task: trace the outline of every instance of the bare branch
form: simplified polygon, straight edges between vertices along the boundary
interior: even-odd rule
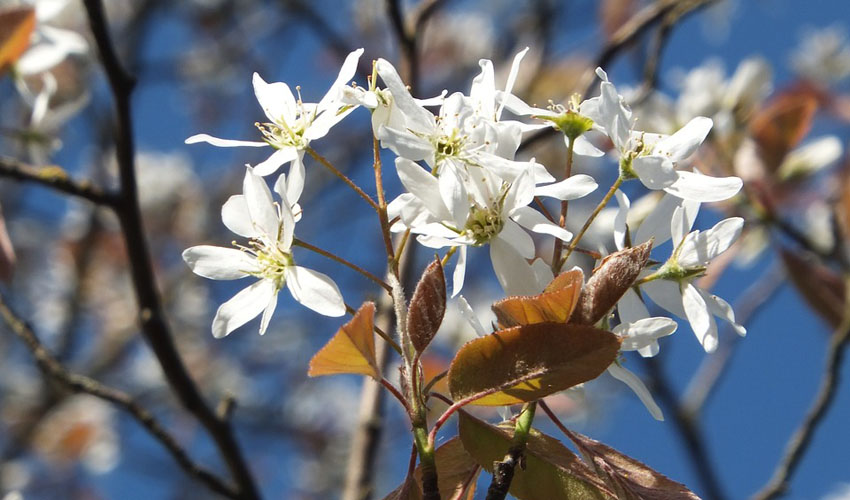
[[[134,152],[130,99],[135,81],[121,66],[111,41],[102,5],[99,0],[85,0],[84,4],[115,102],[116,110],[116,150],[120,182],[120,196],[114,208],[119,218],[128,254],[133,282],[139,307],[139,318],[143,334],[158,360],[169,384],[184,407],[197,418],[209,433],[237,484],[240,498],[251,499],[259,498],[259,493],[233,434],[229,422],[222,420],[204,400],[196,384],[189,374],[174,344],[173,336],[165,320],[158,291],[155,284],[152,263],[143,228],[135,175]]]
[[[42,372],[49,378],[72,392],[88,394],[112,403],[128,413],[136,420],[157,440],[162,444],[186,473],[204,484],[214,491],[230,498],[238,498],[239,494],[231,486],[224,483],[216,475],[194,463],[187,453],[176,440],[149,411],[135,402],[128,394],[105,385],[92,378],[70,372],[43,346],[31,327],[16,315],[7,304],[4,297],[0,294],[0,315],[13,333],[24,341]]]
[[[73,181],[65,170],[57,166],[36,167],[8,157],[0,157],[0,176],[7,177],[14,180],[32,182],[87,200],[98,205],[113,206],[116,202],[115,198],[110,194],[86,181]]]
[[[824,371],[816,398],[801,424],[788,441],[785,451],[778,465],[768,483],[758,492],[754,495],[753,500],[769,500],[780,496],[788,489],[791,476],[801,461],[812,440],[815,430],[824,417],[835,397],[837,390],[841,367],[846,347],[850,338],[850,302],[845,307],[845,317],[838,329],[831,335]]]

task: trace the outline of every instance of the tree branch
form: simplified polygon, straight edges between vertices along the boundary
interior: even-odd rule
[[[84,4],[115,102],[116,110],[116,151],[120,184],[120,196],[114,208],[119,218],[128,254],[132,278],[139,307],[139,319],[143,334],[158,360],[169,384],[183,406],[198,419],[213,439],[237,485],[240,498],[251,499],[259,498],[259,494],[228,422],[220,418],[203,399],[197,386],[189,374],[174,344],[173,337],[164,317],[159,295],[154,280],[153,268],[143,228],[136,183],[130,98],[135,81],[121,66],[111,41],[102,5],[99,0],[85,0]]]
[[[33,182],[79,198],[87,200],[98,205],[113,206],[116,202],[115,197],[86,181],[73,181],[65,170],[57,166],[50,166],[38,167],[27,164],[12,158],[0,156],[0,175],[14,180],[21,181]]]
[[[790,479],[803,457],[810,444],[816,429],[828,410],[835,397],[840,377],[840,371],[846,347],[850,338],[850,302],[845,307],[844,319],[839,327],[831,337],[827,354],[824,372],[816,398],[799,427],[788,441],[784,454],[768,483],[758,492],[753,496],[754,500],[769,500],[781,496],[788,488]]]
[[[72,392],[88,394],[114,404],[131,415],[138,422],[158,441],[162,444],[188,475],[195,478],[217,493],[232,498],[238,498],[238,493],[233,487],[222,482],[216,475],[194,463],[178,442],[147,409],[139,405],[127,394],[121,391],[107,386],[91,378],[68,371],[42,344],[29,325],[11,310],[4,297],[0,294],[0,315],[13,333],[25,342],[41,371],[49,378]]]

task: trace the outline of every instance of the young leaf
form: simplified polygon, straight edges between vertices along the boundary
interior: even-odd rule
[[[788,250],[782,249],[780,253],[790,280],[811,308],[833,328],[838,327],[844,315],[846,290],[843,280],[833,271],[827,267],[813,262],[802,255]]]
[[[535,296],[520,296],[510,297],[495,303],[492,307],[501,328],[547,322],[566,323],[577,304],[583,282],[583,273],[579,270],[571,270],[556,277],[543,293]]]
[[[440,259],[436,259],[425,270],[416,288],[410,304],[407,320],[407,326],[411,341],[417,352],[423,352],[435,335],[442,322],[446,307],[446,284]]]
[[[613,484],[614,489],[618,491],[620,498],[655,500],[699,500],[699,497],[682,484],[673,481],[642,463],[602,443],[576,432],[572,432],[569,436],[586,458],[591,459],[599,471],[607,475]]]
[[[596,473],[567,448],[556,439],[542,434],[532,428],[529,435],[524,454],[525,467],[517,467],[509,492],[520,500],[535,500],[540,499],[559,500],[612,499],[616,497],[604,481],[599,478]],[[485,469],[492,472],[494,462],[502,460],[511,445],[513,432],[513,425],[505,427],[494,426],[475,418],[460,410],[459,415],[459,436],[467,452]]]
[[[373,302],[365,302],[350,321],[341,327],[330,340],[310,361],[308,375],[312,377],[316,376],[345,373],[366,375],[379,380],[381,376],[376,360],[373,327],[373,321],[375,306]]]
[[[459,438],[454,437],[435,450],[435,460],[437,467],[438,486],[441,500],[459,500],[463,498],[470,498],[474,495],[476,478],[480,472],[480,468],[477,462],[468,454]],[[421,473],[418,466],[415,473],[416,480],[421,481]]]
[[[472,400],[472,404],[496,406],[530,402],[595,378],[603,372],[617,357],[621,340],[612,333],[587,326],[556,323],[539,323],[510,328],[471,341],[462,346],[453,360],[448,374],[450,393],[455,401]]]
[[[422,492],[417,480],[411,476],[407,476],[404,482],[382,499],[385,500],[422,500]]]
[[[29,46],[31,36],[36,24],[35,10],[30,7],[20,7],[0,10],[0,75],[10,65],[14,63],[26,50]]]
[[[459,438],[454,437],[435,450],[435,460],[437,468],[438,486],[441,500],[451,500],[472,499],[474,495],[476,478],[480,472],[480,468],[477,463],[466,451]],[[406,478],[405,482],[383,499],[385,500],[418,500],[422,498],[421,487],[421,469],[417,467],[412,477]]]
[[[753,117],[750,127],[751,132],[759,147],[759,151],[767,167],[771,170],[775,170],[779,166],[786,155],[810,130],[815,113],[818,107],[818,100],[810,93],[798,89],[785,92],[776,97]]]
[[[613,253],[604,258],[584,287],[577,306],[570,319],[570,323],[593,325],[608,313],[624,294],[633,284],[649,258],[652,245],[652,240],[641,245]]]

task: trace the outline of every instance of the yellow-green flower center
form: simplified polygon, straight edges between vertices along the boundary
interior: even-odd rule
[[[291,253],[283,251],[277,244],[269,245],[260,240],[251,239],[247,247],[234,243],[239,249],[252,256],[256,261],[259,269],[247,273],[258,278],[272,280],[275,284],[277,289],[281,289],[285,283],[285,268],[295,265]]]
[[[474,246],[480,246],[486,244],[501,231],[504,225],[499,208],[494,209],[488,208],[484,208],[474,205],[471,209],[466,224],[464,233],[474,240]]]

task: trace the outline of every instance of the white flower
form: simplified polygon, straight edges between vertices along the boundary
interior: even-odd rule
[[[243,195],[232,196],[222,207],[222,221],[233,232],[249,239],[248,245],[237,248],[226,248],[202,245],[189,248],[183,252],[183,258],[197,275],[218,280],[229,280],[252,276],[258,278],[256,282],[244,289],[218,308],[212,326],[213,335],[220,339],[262,313],[260,335],[265,332],[277,303],[277,293],[285,285],[295,300],[320,314],[337,317],[346,313],[343,298],[336,284],[326,275],[294,264],[291,251],[294,235],[295,215],[284,191],[285,179],[282,174],[274,186],[282,201],[278,204],[273,202],[271,193],[263,178],[255,174],[249,166],[243,182]]]
[[[532,294],[538,292],[536,275],[527,260],[535,256],[534,240],[522,228],[570,241],[571,233],[547,220],[542,214],[527,206],[536,194],[531,169],[521,173],[510,183],[488,170],[480,169],[467,176],[465,170],[447,169],[437,178],[410,160],[397,158],[396,166],[400,179],[408,192],[394,200],[389,207],[390,217],[400,216],[400,223],[394,226],[395,231],[408,228],[418,236],[417,241],[430,248],[458,247],[458,258],[453,276],[453,297],[461,290],[465,274],[467,247],[489,244],[491,258],[497,277],[508,294]]]
[[[607,134],[618,151],[621,173],[624,178],[638,178],[648,189],[664,191],[684,199],[705,202],[725,200],[735,195],[743,185],[741,179],[736,177],[715,178],[694,172],[675,170],[676,164],[682,162],[691,156],[701,144],[711,129],[713,121],[705,117],[695,117],[673,135],[652,134],[634,130],[634,121],[631,111],[603,70],[599,67],[596,72],[602,80],[600,87],[600,96],[581,102],[580,113],[592,119],[595,127]]]
[[[672,255],[664,265],[652,275],[652,279],[640,286],[657,305],[678,316],[688,320],[697,338],[707,352],[713,352],[718,346],[718,332],[714,316],[727,320],[739,335],[745,335],[746,329],[735,322],[734,312],[726,301],[695,286],[692,282],[704,273],[709,262],[728,249],[740,236],[743,225],[743,219],[736,217],[725,219],[706,231],[694,231],[684,235],[690,228],[693,220],[687,216],[686,211],[683,207],[677,207],[673,212],[670,230],[675,247]]]
[[[394,118],[391,114],[389,121],[378,128],[377,135],[384,147],[388,147],[399,156],[414,161],[424,161],[439,174],[446,168],[466,169],[482,167],[493,171],[509,183],[529,167],[534,169],[535,182],[550,182],[555,180],[542,165],[532,162],[522,162],[513,160],[521,141],[523,127],[519,122],[497,120],[501,109],[496,107],[492,63],[486,59],[481,61],[482,72],[474,80],[469,97],[458,92],[450,95],[443,101],[439,113],[436,117],[412,97],[393,66],[387,60],[379,59],[376,63],[376,69],[392,97],[394,109],[404,117]]]
[[[319,103],[305,103],[295,97],[287,84],[282,82],[267,83],[256,73],[252,76],[255,95],[269,122],[257,125],[263,136],[263,141],[249,141],[222,139],[205,134],[197,134],[185,140],[187,144],[206,142],[218,147],[261,147],[270,146],[276,150],[269,158],[254,167],[255,174],[264,176],[274,172],[283,165],[293,161],[293,166],[290,171],[286,192],[290,199],[298,199],[303,188],[304,176],[303,153],[311,141],[325,136],[332,127],[348,115],[356,107],[343,103],[343,89],[355,74],[359,59],[363,52],[362,48],[350,53],[346,58],[335,81]]]

